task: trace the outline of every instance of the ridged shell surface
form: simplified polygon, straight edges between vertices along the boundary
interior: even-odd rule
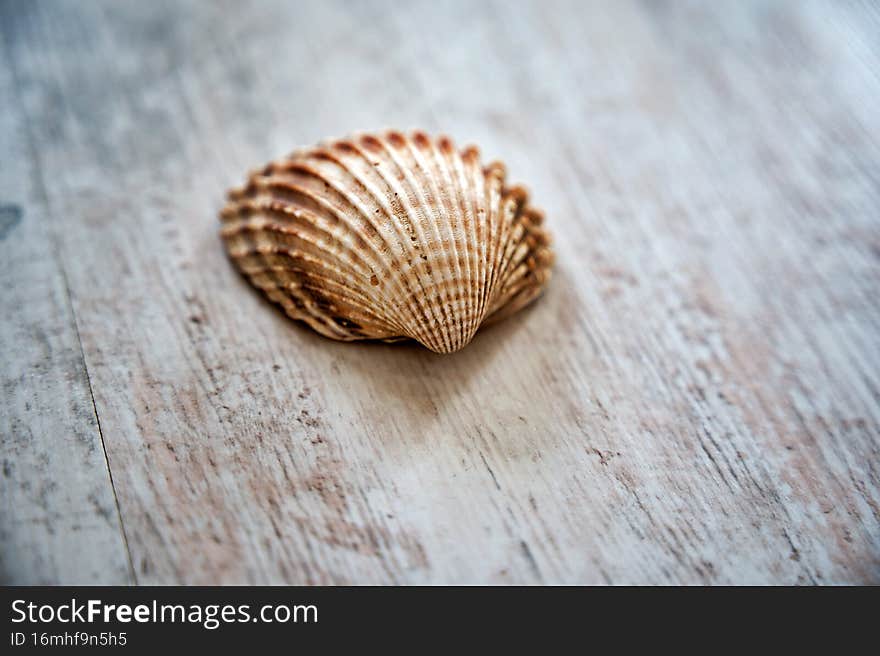
[[[244,187],[231,190],[221,216],[221,233],[234,266],[293,318],[304,322],[323,335],[338,340],[374,339],[392,341],[412,338],[438,354],[456,351],[467,345],[481,325],[506,317],[536,298],[549,278],[553,257],[540,212],[530,207],[525,189],[505,186],[505,167],[497,162],[484,167],[474,146],[458,151],[448,138],[393,131],[378,134],[362,134],[296,152],[253,173]]]

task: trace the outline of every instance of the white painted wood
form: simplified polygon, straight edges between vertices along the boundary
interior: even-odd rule
[[[129,562],[64,275],[57,258],[57,245],[46,230],[51,210],[46,202],[45,179],[28,139],[26,118],[16,100],[19,96],[12,73],[10,48],[16,40],[4,31],[5,59],[0,68],[0,94],[5,108],[0,114],[0,269],[0,337],[2,402],[0,406],[0,584],[123,584],[132,582]]]
[[[4,31],[53,221],[50,230],[65,272],[138,583],[863,583],[880,581],[880,306],[880,238],[878,21],[875,8],[824,3],[548,3],[263,3],[147,4],[130,3],[32,4]],[[524,313],[481,333],[462,353],[439,357],[417,347],[333,343],[293,324],[251,290],[226,261],[216,230],[224,191],[251,169],[303,142],[382,126],[441,130],[507,161],[512,179],[527,182],[557,238],[558,268],[545,298]]]

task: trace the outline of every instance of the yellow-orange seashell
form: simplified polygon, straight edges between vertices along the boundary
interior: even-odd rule
[[[296,320],[301,320],[325,336],[339,340],[376,339],[390,341],[412,338],[438,354],[453,352],[467,345],[481,325],[506,317],[536,298],[550,277],[553,256],[541,213],[528,205],[527,193],[520,187],[505,187],[505,167],[498,162],[482,167],[476,147],[458,151],[447,137],[432,138],[419,130],[409,135],[391,131],[380,134],[364,134],[299,151],[252,174],[244,187],[231,190],[221,216],[221,233],[232,261],[247,278]]]

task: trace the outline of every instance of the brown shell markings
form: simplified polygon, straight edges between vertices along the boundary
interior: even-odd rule
[[[480,326],[511,315],[537,297],[549,279],[553,256],[541,212],[529,206],[525,189],[505,186],[505,167],[498,162],[482,167],[476,147],[457,151],[448,137],[432,138],[422,132],[389,131],[381,134],[362,134],[301,150],[252,174],[244,187],[231,190],[221,216],[221,234],[235,267],[294,319],[303,321],[323,335],[338,340],[375,339],[389,341],[412,338],[438,354],[454,352],[468,344]]]

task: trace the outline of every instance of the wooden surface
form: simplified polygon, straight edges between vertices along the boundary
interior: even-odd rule
[[[873,3],[756,2],[262,3],[8,2],[2,4],[0,220],[0,343],[2,347],[0,577],[18,583],[880,583],[880,17]],[[252,290],[226,261],[217,232],[224,191],[261,163],[324,137],[383,126],[441,131],[507,162],[512,180],[527,183],[556,237],[558,262],[548,293],[528,311],[483,332],[461,353],[440,357],[416,346],[334,343],[293,324]]]

